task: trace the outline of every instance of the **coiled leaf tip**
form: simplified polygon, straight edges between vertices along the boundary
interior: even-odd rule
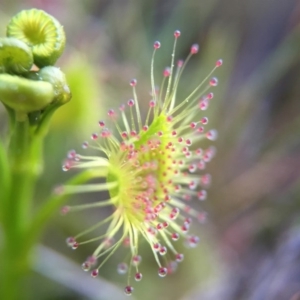
[[[29,46],[25,43],[15,38],[0,38],[0,73],[10,73],[21,74],[26,72],[30,70],[33,64],[33,57],[32,52]]]
[[[57,60],[63,52],[65,45],[65,34],[63,28],[55,18],[41,10],[33,9],[29,10],[23,10],[12,18],[7,26],[7,37],[14,37],[24,42],[32,48],[34,63],[39,67],[54,65]]]

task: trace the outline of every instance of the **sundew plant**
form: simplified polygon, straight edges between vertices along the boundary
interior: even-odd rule
[[[162,69],[162,79],[154,78],[155,58],[161,46],[159,41],[154,42],[154,48],[150,69],[150,92],[146,115],[143,114],[142,103],[147,103],[138,99],[138,83],[136,79],[131,79],[132,98],[117,109],[109,109],[104,120],[99,121],[100,130],[91,135],[91,141],[83,143],[84,154],[79,154],[74,150],[70,150],[63,165],[63,172],[76,170],[76,174],[67,182],[54,188],[53,194],[43,201],[38,208],[32,206],[38,178],[43,174],[43,151],[44,139],[48,132],[51,119],[55,111],[71,99],[71,92],[61,68],[54,66],[65,48],[65,34],[62,26],[57,19],[41,10],[32,9],[22,11],[13,17],[7,25],[5,37],[0,37],[0,99],[7,112],[9,122],[7,135],[0,141],[0,176],[1,270],[0,299],[11,300],[22,299],[22,283],[31,268],[34,248],[38,243],[40,235],[50,218],[60,210],[63,215],[84,210],[92,210],[108,206],[112,208],[111,214],[83,231],[67,238],[67,245],[74,249],[84,244],[95,243],[95,251],[83,262],[82,268],[94,277],[101,275],[101,268],[121,246],[127,248],[129,252],[124,259],[115,263],[118,273],[127,275],[124,291],[127,296],[133,293],[133,281],[141,281],[143,276],[140,244],[147,243],[157,265],[158,276],[163,277],[174,272],[178,264],[184,260],[184,253],[178,250],[178,243],[183,242],[188,248],[197,246],[200,238],[190,230],[194,220],[204,224],[207,212],[195,209],[192,200],[204,201],[208,195],[206,189],[211,183],[211,176],[206,171],[206,165],[214,156],[217,149],[212,145],[204,149],[201,143],[205,140],[214,141],[217,137],[217,131],[210,128],[205,112],[213,102],[213,89],[219,82],[213,74],[222,64],[222,59],[217,60],[210,73],[189,91],[179,82],[186,65],[198,51],[198,44],[191,45],[189,56],[184,60],[177,60],[175,55],[176,45],[180,37],[180,30],[174,31],[174,44],[169,67]],[[90,192],[107,195],[107,199],[87,204],[83,196]],[[79,205],[66,205],[67,197],[80,193],[84,203]],[[177,90],[183,90],[184,98],[178,97]],[[47,148],[46,155],[50,155]]]
[[[96,150],[96,155],[82,155],[71,149],[63,166],[64,172],[73,169],[83,169],[82,173],[87,172],[86,179],[94,182],[77,185],[64,185],[57,187],[56,192],[59,195],[107,191],[108,199],[95,202],[62,207],[62,214],[83,210],[92,210],[99,207],[112,206],[113,210],[109,216],[87,229],[67,239],[67,245],[76,250],[82,244],[93,243],[97,245],[94,252],[82,263],[83,271],[91,271],[91,277],[97,277],[102,267],[120,246],[128,247],[130,255],[124,261],[120,261],[116,267],[120,274],[127,274],[127,284],[124,290],[125,294],[131,295],[133,289],[131,277],[138,281],[142,280],[143,275],[140,269],[142,258],[138,248],[141,242],[148,243],[157,264],[158,276],[163,277],[174,272],[184,258],[184,253],[177,252],[176,241],[181,240],[189,247],[195,247],[199,241],[199,237],[188,232],[194,219],[202,223],[206,217],[206,212],[195,210],[190,204],[190,200],[204,201],[207,196],[206,188],[211,184],[211,175],[205,172],[206,164],[215,156],[215,148],[211,146],[205,149],[200,148],[202,139],[215,140],[217,136],[216,130],[208,129],[208,118],[203,114],[213,100],[213,93],[209,90],[218,84],[217,77],[211,77],[213,72],[222,65],[222,60],[217,60],[213,70],[191,92],[187,92],[184,99],[177,98],[177,90],[184,87],[180,86],[180,78],[189,59],[198,52],[198,44],[191,45],[190,53],[185,61],[179,60],[175,63],[175,53],[176,45],[181,33],[177,30],[173,33],[175,38],[170,67],[165,68],[162,73],[162,84],[158,87],[154,77],[155,55],[161,45],[157,40],[154,44],[154,50],[151,62],[151,91],[148,104],[148,111],[144,119],[140,111],[136,78],[130,81],[133,96],[125,104],[121,104],[118,110],[109,109],[106,120],[99,121],[100,130],[91,135],[91,142],[84,142],[82,148]],[[97,229],[106,225],[106,233],[97,235]],[[84,238],[95,232],[95,238]]]

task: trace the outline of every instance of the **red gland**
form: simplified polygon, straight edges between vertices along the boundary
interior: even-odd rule
[[[64,163],[63,167],[62,165],[62,170],[65,171],[71,170],[70,169],[72,166],[72,161],[68,160],[67,159]]]
[[[196,164],[191,164],[191,166],[190,164],[188,168],[190,173],[194,173],[195,172],[197,168]]]
[[[156,106],[156,104],[155,100],[150,100],[149,103],[149,105],[151,108]]]
[[[108,114],[109,117],[115,117],[115,111],[113,109],[109,109],[107,114]]]
[[[76,151],[74,150],[70,150],[67,155],[68,158],[71,159],[75,159],[76,157]]]
[[[204,117],[201,119],[201,123],[204,125],[208,124],[208,118],[207,117]]]
[[[139,272],[135,274],[135,280],[137,281],[141,281],[142,279],[142,273]]]
[[[166,267],[160,267],[158,271],[158,275],[161,277],[165,277],[166,276],[168,271]]]
[[[197,124],[196,122],[192,122],[190,125],[190,126],[192,129],[196,128]]]
[[[89,262],[88,263],[87,261],[83,263],[82,266],[83,271],[87,272],[88,271],[89,271],[91,266]]]
[[[198,148],[195,152],[197,153],[195,154],[199,156],[202,155],[203,151],[201,148],[200,148]]]
[[[96,140],[98,138],[98,134],[97,133],[93,133],[91,136],[92,141],[93,140]]]
[[[183,233],[187,233],[189,229],[189,224],[185,224],[181,226],[181,230]]]
[[[154,44],[154,49],[159,49],[161,45],[159,41],[155,41]]]
[[[97,277],[99,273],[98,269],[96,269],[91,272],[91,277],[95,278],[96,277]]]
[[[68,237],[66,240],[66,242],[69,247],[73,247],[74,243],[77,243],[74,237]]]
[[[153,246],[153,248],[156,252],[159,251],[159,250],[161,246],[159,243],[155,243]]]
[[[178,30],[177,29],[174,33],[175,38],[178,38],[181,34],[182,33]]]
[[[130,85],[133,87],[135,87],[137,83],[137,80],[136,79],[132,79],[130,82]]]
[[[187,143],[185,144],[189,146],[192,145],[192,140],[190,139],[186,139],[185,143]]]
[[[209,86],[214,86],[212,87],[217,86],[218,82],[218,79],[216,77],[212,77],[210,80],[209,84],[211,85]]]
[[[192,218],[190,217],[186,217],[184,221],[184,224],[191,224],[192,222]]]
[[[123,138],[127,138],[128,136],[127,132],[122,132],[121,135]]]
[[[129,104],[127,105],[131,107],[134,106],[135,103],[133,99],[129,99],[131,100],[128,100],[127,104]]]
[[[132,286],[126,286],[124,290],[124,293],[127,295],[131,295],[133,291],[134,290]]]
[[[79,243],[77,242],[75,242],[72,246],[71,248],[74,250],[75,250],[79,247]]]
[[[204,201],[205,200],[207,196],[207,192],[204,190],[200,190],[197,194],[199,200]]]
[[[214,94],[211,92],[207,94],[206,98],[210,100],[214,97]]]
[[[201,126],[197,128],[197,132],[199,133],[203,133],[204,132],[204,128],[205,127]]]
[[[184,258],[184,255],[179,253],[177,253],[175,257],[177,262],[182,262]]]
[[[178,217],[179,213],[179,210],[176,206],[175,209],[174,207],[169,215],[170,219],[173,220],[174,220]]]
[[[199,45],[197,44],[193,44],[191,47],[190,52],[191,54],[195,54],[198,53],[199,49]]]
[[[163,223],[163,227],[166,228],[169,226],[169,223],[165,221]]]
[[[221,60],[220,58],[216,63],[216,67],[218,67],[222,66],[223,62],[222,58]]]
[[[161,246],[161,248],[159,250],[160,255],[162,255],[162,256],[166,254],[167,252],[167,248],[165,246]]]
[[[167,116],[167,121],[170,122],[172,121],[173,117],[171,116]]]
[[[133,256],[132,260],[132,264],[136,266],[140,263],[142,259],[140,255],[137,255]]]
[[[208,104],[209,104],[207,100],[208,99],[204,99],[200,101],[199,104],[199,108],[202,110],[206,110],[208,108]]]
[[[104,127],[105,126],[105,122],[103,121],[99,121],[98,123],[100,127]]]
[[[173,241],[177,241],[179,239],[180,235],[179,234],[175,232],[176,233],[172,233],[171,237]]]
[[[206,138],[213,141],[217,139],[217,131],[215,130],[211,130],[206,133]]]
[[[187,241],[189,246],[192,248],[196,247],[200,240],[198,236],[193,236],[195,235],[188,237]]]
[[[168,67],[167,67],[164,69],[163,76],[166,77],[170,76],[171,72],[171,69]]]
[[[157,229],[159,230],[163,229],[163,224],[162,223],[158,223],[156,226]]]

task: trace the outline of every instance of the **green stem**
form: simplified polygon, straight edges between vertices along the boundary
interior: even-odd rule
[[[8,203],[5,204],[7,215],[6,222],[11,230],[13,236],[19,232],[28,217],[28,204],[28,198],[31,198],[32,194],[32,190],[31,183],[33,179],[32,171],[29,160],[29,124],[28,120],[21,122],[16,122],[14,130],[11,137],[8,155],[11,172],[12,184],[10,194],[8,198]]]
[[[43,151],[43,141],[48,131],[51,117],[60,104],[52,104],[44,112],[39,124],[31,124],[27,114],[14,112],[8,109],[10,117],[10,141],[8,154],[7,165],[5,163],[5,155],[2,155],[3,150],[0,146],[0,165],[1,169],[8,177],[4,176],[0,183],[0,188],[3,188],[3,192],[0,206],[4,235],[4,246],[2,250],[0,264],[2,278],[0,278],[1,285],[0,292],[0,299],[11,300],[17,300],[22,299],[22,282],[29,268],[29,261],[30,253],[46,222],[55,211],[57,206],[56,202],[62,202],[57,199],[46,204],[40,215],[33,219],[32,212],[32,204],[35,185],[38,177],[42,173]],[[11,181],[10,188],[7,184]]]
[[[2,194],[0,201],[0,221],[4,226],[3,220],[5,215],[4,213],[5,203],[8,196],[9,191],[10,187],[10,182],[11,182],[9,165],[7,160],[7,156],[3,145],[0,140],[0,165],[1,175],[0,186],[1,196]]]
[[[15,121],[15,114],[13,110],[9,107],[7,105],[3,104],[6,109],[9,119],[9,133],[11,133],[14,127]]]
[[[2,295],[1,299],[13,300],[18,299],[19,287],[15,288],[26,268],[26,260],[22,254],[22,244],[24,229],[29,220],[29,210],[28,203],[32,197],[34,177],[31,171],[30,162],[28,162],[29,146],[29,122],[26,120],[16,122],[12,132],[9,146],[8,159],[11,175],[11,185],[3,204],[4,218],[3,216],[4,232],[4,241],[2,273],[3,275],[2,281],[3,285],[0,291]]]
[[[42,156],[43,134],[39,135],[33,133],[28,118],[23,116],[15,122],[10,141],[8,155],[8,160],[11,176],[11,187],[3,201],[3,213],[4,243],[2,269],[3,278],[2,279],[3,286],[0,290],[0,299],[13,300],[20,299],[22,279],[28,270],[29,263],[28,260],[31,248],[24,254],[24,250],[27,239],[26,235],[32,219],[32,205],[34,189],[36,181],[42,170]]]

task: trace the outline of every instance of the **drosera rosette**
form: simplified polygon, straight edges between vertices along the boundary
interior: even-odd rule
[[[108,121],[99,121],[100,131],[91,135],[92,143],[84,142],[82,148],[91,148],[99,151],[100,156],[89,156],[78,154],[72,149],[63,165],[63,170],[78,169],[92,169],[97,170],[92,179],[105,178],[105,183],[60,186],[56,191],[64,195],[71,194],[108,191],[109,199],[92,203],[73,206],[64,206],[61,211],[64,214],[74,211],[110,206],[114,208],[112,214],[86,230],[73,237],[67,238],[67,245],[76,250],[79,245],[91,242],[98,242],[98,246],[92,255],[83,263],[82,268],[86,271],[91,271],[91,277],[97,277],[100,267],[123,245],[130,249],[130,260],[119,262],[117,269],[120,274],[128,274],[128,281],[124,291],[128,296],[132,293],[131,274],[135,269],[134,279],[139,282],[143,277],[139,267],[142,259],[138,250],[140,241],[144,240],[149,244],[158,267],[158,276],[163,277],[176,270],[177,266],[184,258],[184,254],[178,252],[175,245],[177,240],[183,239],[188,247],[194,247],[199,243],[199,237],[188,233],[193,219],[204,222],[207,214],[203,211],[198,211],[188,204],[191,199],[205,200],[207,196],[206,188],[210,185],[211,176],[205,173],[205,166],[215,155],[215,147],[205,149],[198,148],[199,142],[205,139],[216,140],[217,131],[205,129],[209,119],[202,115],[213,99],[213,93],[208,90],[217,85],[218,81],[212,74],[223,62],[219,59],[210,73],[185,99],[177,99],[177,91],[184,68],[192,56],[198,52],[198,45],[192,45],[186,61],[178,60],[176,68],[174,60],[176,44],[181,32],[176,30],[171,62],[171,66],[164,70],[162,82],[159,91],[156,86],[154,76],[154,57],[160,46],[159,42],[154,42],[154,50],[151,62],[151,97],[146,118],[142,121],[136,90],[137,81],[133,79],[130,83],[133,91],[133,98],[128,100],[127,105],[122,104],[118,112],[112,109],[108,110]],[[88,240],[82,237],[95,231],[104,224],[108,226],[105,234]]]

